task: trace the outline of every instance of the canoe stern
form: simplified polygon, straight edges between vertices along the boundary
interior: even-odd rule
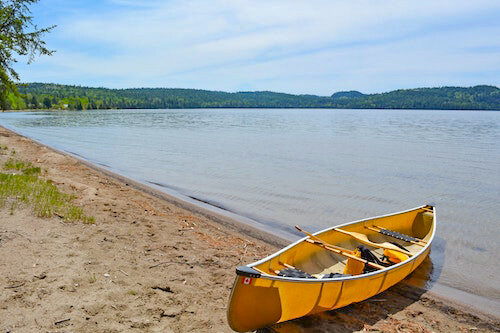
[[[237,275],[233,285],[227,316],[229,326],[234,330],[238,332],[244,332],[252,330],[256,328],[270,325],[278,322],[281,317],[281,301],[278,288],[274,287],[274,281],[260,278],[260,274],[251,268],[243,266],[237,269]]]

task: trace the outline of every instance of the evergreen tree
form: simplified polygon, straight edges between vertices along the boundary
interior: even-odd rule
[[[30,108],[36,109],[37,107],[38,109],[38,102],[36,96],[33,95],[30,103]]]
[[[52,105],[51,99],[49,97],[45,97],[43,100],[43,102],[42,102],[44,107],[48,109],[50,109]]]

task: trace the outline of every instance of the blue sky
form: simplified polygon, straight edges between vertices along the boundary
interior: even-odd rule
[[[267,90],[301,94],[329,95],[338,90],[359,90],[366,93],[382,92],[394,89],[451,85],[466,86],[481,84],[500,85],[500,1],[452,1],[354,0],[350,1],[240,0],[170,0],[166,1],[152,0],[137,1],[129,0],[42,0],[31,8],[38,26],[58,25],[46,38],[48,47],[57,50],[53,56],[37,58],[30,66],[21,60],[16,66],[24,82],[48,82],[117,88],[138,87],[175,87],[230,91]]]

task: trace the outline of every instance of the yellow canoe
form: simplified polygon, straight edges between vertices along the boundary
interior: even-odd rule
[[[233,286],[228,309],[228,323],[233,330],[240,332],[250,331],[277,323],[320,312],[334,309],[367,299],[387,289],[400,281],[417,268],[429,253],[436,226],[435,208],[430,204],[409,210],[382,216],[352,222],[323,230],[305,237],[283,249],[259,261],[236,269],[237,275]],[[399,264],[391,257],[392,263],[383,255],[388,253],[388,242],[400,248],[405,257]],[[369,249],[379,260],[375,262],[361,258],[356,250],[360,245],[364,246],[364,250]],[[358,274],[346,274],[346,265],[352,265],[353,262],[360,263],[366,270]]]

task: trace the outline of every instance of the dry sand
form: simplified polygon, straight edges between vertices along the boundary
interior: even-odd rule
[[[0,127],[0,144],[9,147],[8,155],[0,155],[1,166],[9,158],[10,151],[15,150],[17,159],[30,161],[46,170],[42,177],[52,180],[62,192],[75,194],[77,203],[97,219],[95,224],[65,223],[59,218],[37,218],[28,206],[12,211],[7,207],[0,208],[0,332],[230,332],[226,319],[226,308],[234,275],[235,266],[251,262],[275,251],[280,240],[179,202],[172,200],[131,181],[103,172],[76,159],[53,150]],[[485,332],[500,331],[498,319],[468,313],[465,307],[452,307],[420,289],[401,283],[372,299],[340,309],[278,325],[267,330],[271,332],[349,332],[354,331],[409,332]]]

